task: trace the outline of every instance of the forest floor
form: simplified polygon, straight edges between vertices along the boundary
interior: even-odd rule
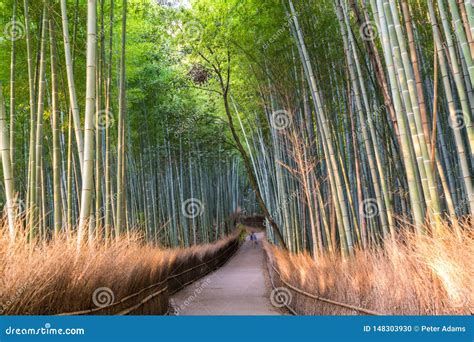
[[[262,245],[263,233],[258,233],[258,245],[251,241],[245,241],[244,243],[228,263],[216,271],[185,288],[174,296],[171,301],[176,315],[210,315],[214,316],[233,315],[279,315],[284,314],[270,303],[270,294],[267,286],[264,251]]]

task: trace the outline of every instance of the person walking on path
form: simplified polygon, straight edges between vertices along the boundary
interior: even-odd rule
[[[253,232],[251,232],[250,239],[252,241],[254,241],[255,245],[258,245],[258,240],[256,234]]]

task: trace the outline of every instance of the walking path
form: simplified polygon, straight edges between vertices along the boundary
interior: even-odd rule
[[[282,313],[270,303],[270,293],[265,284],[265,267],[264,253],[261,241],[257,245],[252,241],[246,241],[226,265],[200,280],[192,284],[176,294],[171,300],[177,315],[210,315],[214,316],[227,315],[281,315]],[[263,233],[257,234],[259,240],[263,239]]]

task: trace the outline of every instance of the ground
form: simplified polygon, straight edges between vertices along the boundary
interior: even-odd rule
[[[251,241],[245,241],[244,243],[228,263],[216,271],[189,286],[175,295],[172,299],[172,304],[177,315],[211,315],[215,316],[226,315],[282,315],[280,311],[271,304],[268,290],[265,279],[266,275],[264,252],[262,246],[263,233],[257,234],[259,240],[258,245]]]

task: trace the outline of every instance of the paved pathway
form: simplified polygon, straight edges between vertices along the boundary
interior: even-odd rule
[[[279,315],[283,314],[270,303],[269,291],[266,285],[264,252],[260,240],[258,246],[251,241],[246,241],[231,259],[224,266],[200,280],[192,284],[176,294],[171,300],[177,315],[211,315],[215,316],[224,315]],[[257,234],[259,240],[263,238],[263,233]]]

